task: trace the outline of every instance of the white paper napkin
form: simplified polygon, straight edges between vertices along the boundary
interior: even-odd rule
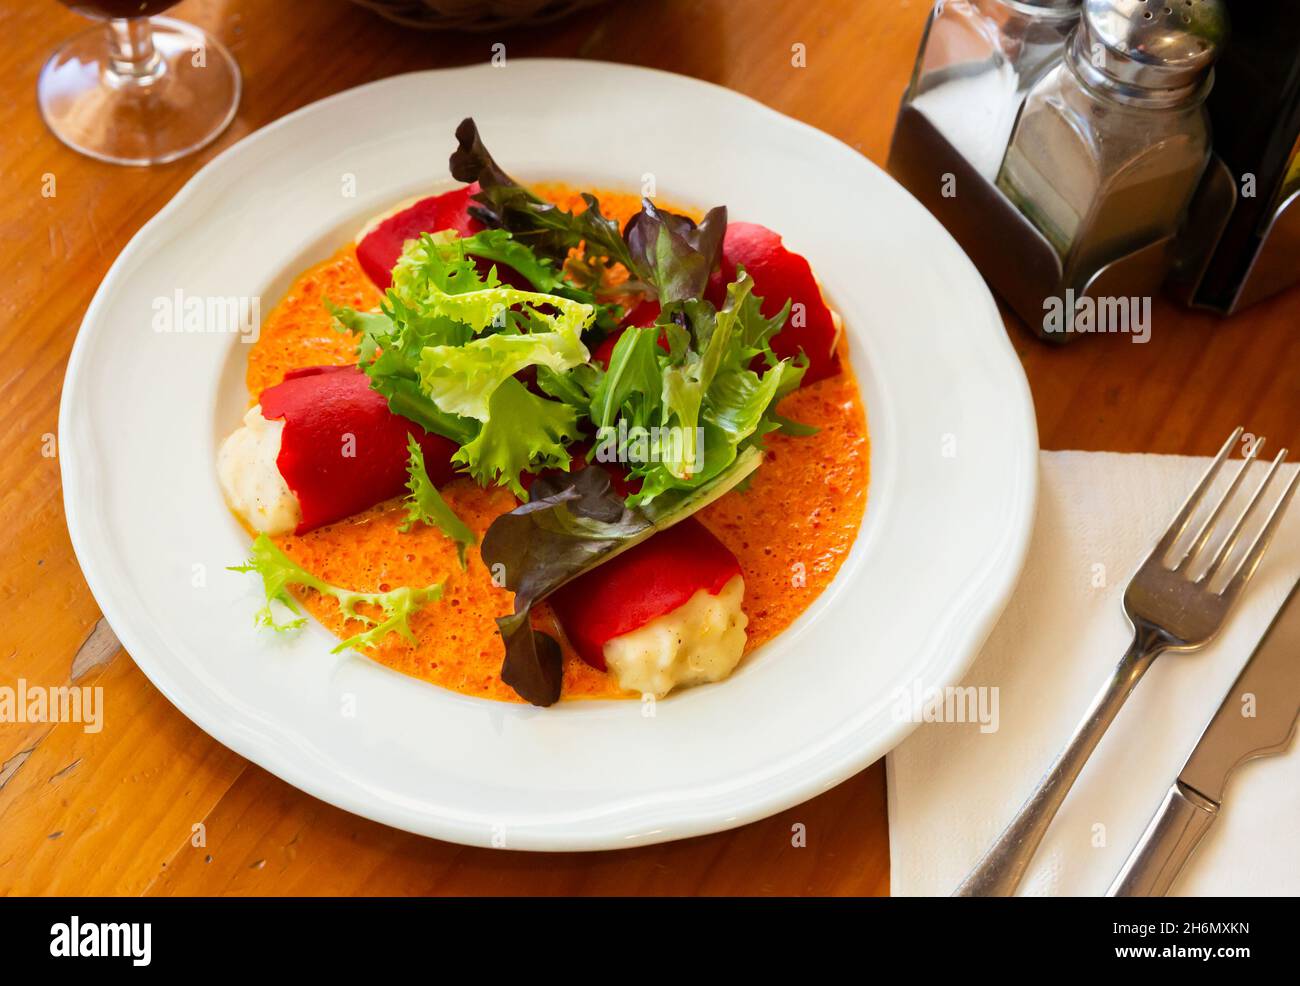
[[[997,730],[982,732],[979,723],[925,722],[887,757],[892,892],[897,895],[949,895],[1004,827],[1064,744],[1132,638],[1120,605],[1128,581],[1210,461],[1187,457],[1076,452],[1041,454],[1039,507],[1028,560],[1014,596],[963,684],[997,689]],[[1267,555],[1219,639],[1202,652],[1162,655],[1144,677],[1088,762],[1043,842],[1019,892],[1038,895],[1097,895],[1104,894],[1300,572],[1300,509],[1294,504]],[[1171,891],[1183,895],[1300,895],[1300,744],[1293,742],[1288,753],[1247,763],[1233,775],[1218,819]]]

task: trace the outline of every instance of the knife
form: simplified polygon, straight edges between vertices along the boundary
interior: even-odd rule
[[[1283,753],[1294,734],[1300,713],[1300,582],[1297,582],[1229,691],[1106,896],[1158,896],[1166,893],[1220,811],[1228,778],[1237,766],[1251,759]]]

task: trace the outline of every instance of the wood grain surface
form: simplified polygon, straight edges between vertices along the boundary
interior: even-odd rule
[[[411,836],[349,815],[306,796],[222,747],[183,718],[117,646],[79,572],[63,520],[59,467],[53,444],[64,366],[83,313],[111,262],[133,234],[214,154],[283,114],[342,89],[404,71],[484,61],[501,41],[510,57],[565,56],[645,64],[726,85],[826,131],[883,165],[893,120],[929,6],[924,0],[646,0],[612,4],[542,32],[478,35],[409,33],[341,0],[187,0],[173,12],[210,30],[230,47],[244,71],[245,92],[236,122],[215,145],[184,161],[154,169],[120,169],[77,156],[48,135],[35,108],[35,78],[48,53],[87,23],[51,0],[0,0],[0,203],[0,685],[102,685],[112,727],[94,735],[79,725],[0,725],[0,891],[12,894],[496,894],[555,893],[680,894],[887,894],[888,852],[883,763],[803,805],[732,832],[649,848],[596,854],[541,855],[469,849]],[[1282,444],[1300,439],[1300,298],[1295,290],[1226,321],[1157,302],[1150,344],[1134,346],[1122,337],[1087,338],[1065,349],[1047,348],[1011,319],[1007,327],[1032,384],[1043,447],[1209,454],[1237,422]],[[794,44],[806,45],[806,68],[790,65]],[[806,847],[791,845],[794,826],[805,826]]]

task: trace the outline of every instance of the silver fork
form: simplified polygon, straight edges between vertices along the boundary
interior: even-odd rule
[[[1210,587],[1226,566],[1288,453],[1284,448],[1273,461],[1245,508],[1210,556],[1207,552],[1231,502],[1264,442],[1255,441],[1229,487],[1188,547],[1166,565],[1166,559],[1184,534],[1227,458],[1244,432],[1238,426],[1170,526],[1134,576],[1124,595],[1124,610],[1134,628],[1134,640],[1062,752],[1005,830],[955,892],[954,896],[1004,896],[1014,893],[1050,824],[1082,768],[1139,680],[1159,654],[1167,650],[1185,652],[1203,647],[1217,634],[1229,611],[1253,575],[1300,481],[1300,471],[1286,484],[1259,532],[1232,575],[1214,592]],[[1208,567],[1197,564],[1208,556]]]

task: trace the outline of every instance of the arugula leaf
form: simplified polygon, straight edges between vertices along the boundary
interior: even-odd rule
[[[301,627],[305,622],[298,604],[287,588],[291,584],[307,587],[334,598],[345,616],[368,625],[369,629],[340,642],[332,651],[336,653],[349,648],[359,649],[376,645],[388,633],[395,632],[414,644],[415,638],[409,624],[409,616],[426,603],[441,598],[442,586],[436,583],[424,588],[400,587],[389,592],[375,593],[357,592],[332,585],[310,573],[292,560],[263,533],[254,540],[249,560],[245,564],[228,567],[233,571],[258,574],[262,577],[266,603],[255,615],[256,624],[280,631]],[[299,618],[284,623],[277,622],[272,609],[272,602],[282,603]],[[384,616],[381,621],[358,610],[360,605],[379,606]]]
[[[525,278],[535,290],[552,294],[562,294],[573,289],[563,277],[562,267],[548,257],[540,256],[505,229],[488,229],[454,241],[456,247],[466,254],[507,266]],[[575,300],[594,300],[588,293],[586,298],[579,298]]]
[[[767,420],[777,426],[775,430],[782,434],[794,437],[806,437],[817,434],[819,429],[815,426],[795,421],[776,412],[768,412]]]
[[[428,476],[423,451],[417,440],[408,433],[408,450],[409,454],[407,487],[410,492],[406,502],[407,516],[398,529],[405,534],[417,522],[430,526],[435,526],[456,543],[460,565],[463,571],[467,567],[466,556],[466,547],[475,543],[476,539],[471,529],[460,519],[445,501]]]
[[[505,587],[515,592],[514,613],[497,619],[506,650],[501,672],[503,680],[528,702],[546,707],[559,699],[562,677],[562,652],[555,639],[534,631],[530,621],[531,607],[568,582],[708,505],[748,477],[761,464],[762,450],[749,447],[712,481],[688,491],[671,493],[644,508],[629,508],[611,486],[609,474],[601,467],[591,465],[572,474],[536,479],[530,502],[496,519],[483,537],[482,556],[493,571],[504,572]]]
[[[395,375],[382,376],[372,376],[372,388],[387,398],[390,410],[424,427],[426,431],[441,435],[462,446],[472,440],[480,430],[478,422],[442,411],[421,391],[417,380]]]
[[[781,428],[796,429],[796,424],[774,416],[776,404],[798,386],[807,363],[776,359],[769,340],[784,324],[786,309],[771,319],[762,316],[760,300],[753,295],[753,280],[742,270],[728,289],[726,305],[718,311],[706,300],[690,299],[665,306],[655,327],[626,330],[611,354],[609,365],[593,397],[590,415],[599,438],[617,423],[620,440],[634,428],[649,429],[643,452],[631,465],[630,474],[642,484],[627,500],[629,506],[645,505],[671,490],[687,490],[708,482],[728,468],[745,446],[759,445],[763,436]],[[665,355],[657,344],[660,332],[668,338],[669,352]],[[596,449],[604,460],[607,440]]]
[[[584,363],[563,372],[557,372],[545,366],[537,366],[537,387],[544,393],[570,406],[581,416],[587,416],[590,412],[593,397],[604,375],[602,368],[596,363]]]
[[[511,376],[506,378],[492,392],[483,426],[475,438],[461,447],[452,457],[453,462],[464,466],[480,485],[506,485],[523,501],[529,498],[520,482],[520,474],[525,471],[568,468],[571,457],[564,446],[578,437],[577,414],[571,406],[560,402],[547,400],[532,393],[518,380]]]
[[[611,427],[622,410],[629,419],[629,424],[648,426],[651,412],[664,386],[658,360],[658,327],[642,328],[628,327],[619,338],[608,360],[608,366],[599,380],[590,401],[590,418],[598,430]]]

